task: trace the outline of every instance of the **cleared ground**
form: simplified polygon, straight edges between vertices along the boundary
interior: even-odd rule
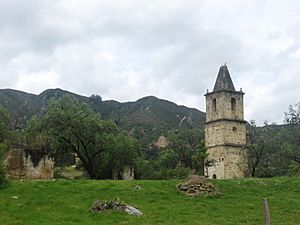
[[[41,181],[13,182],[6,188],[0,190],[0,224],[7,225],[18,224],[22,225],[49,224],[53,225],[82,224],[149,224],[153,225],[162,224],[176,224],[229,225],[250,224],[257,225],[263,223],[262,198],[268,197],[273,225],[295,225],[300,224],[300,178],[295,178],[281,177],[283,178],[232,180],[221,180],[213,181],[222,195],[213,198],[189,197],[177,191],[176,186],[179,180],[161,181],[109,181],[75,180]],[[111,211],[107,213],[93,214],[88,211],[95,199],[107,200],[118,196],[124,202],[137,207],[145,214],[141,217],[130,216],[124,213]],[[135,189],[136,185],[141,186],[140,190]]]

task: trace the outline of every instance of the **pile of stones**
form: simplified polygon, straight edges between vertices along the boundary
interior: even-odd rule
[[[93,204],[90,210],[91,212],[95,213],[99,213],[104,212],[108,210],[113,210],[122,211],[128,213],[129,215],[140,216],[144,214],[138,209],[134,207],[121,202],[119,199],[114,199],[116,200],[110,200],[104,201],[96,200]]]
[[[217,194],[216,189],[214,185],[208,181],[208,179],[202,176],[192,175],[190,176],[189,176],[187,180],[177,186],[179,190],[187,194],[188,195],[195,196],[199,195],[206,196],[214,196]]]

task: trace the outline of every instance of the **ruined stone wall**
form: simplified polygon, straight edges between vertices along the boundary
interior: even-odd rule
[[[129,166],[125,166],[122,171],[117,172],[115,169],[112,173],[112,179],[115,180],[133,180],[134,178],[134,168],[133,168]]]
[[[32,162],[31,157],[28,153],[27,156],[25,152],[22,148],[13,148],[11,149],[10,149],[7,155],[5,160],[5,164],[7,171],[8,177],[12,179],[52,179],[54,175],[53,172],[54,165],[54,161],[46,156],[42,157],[37,165],[36,165]]]
[[[133,180],[134,178],[134,169],[128,166],[127,165],[124,169],[123,174],[123,180]]]

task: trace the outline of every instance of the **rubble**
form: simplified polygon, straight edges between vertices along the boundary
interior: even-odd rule
[[[204,196],[214,196],[218,194],[214,185],[208,181],[208,179],[202,176],[194,175],[190,175],[187,180],[177,186],[180,191],[183,192],[188,195],[195,196],[201,195]]]
[[[93,204],[90,210],[90,211],[95,213],[97,212],[99,213],[104,212],[108,210],[115,210],[125,212],[129,214],[130,215],[138,216],[142,216],[143,214],[140,210],[130,205],[123,203],[118,199],[114,199],[116,200],[112,200],[104,201],[96,200]]]

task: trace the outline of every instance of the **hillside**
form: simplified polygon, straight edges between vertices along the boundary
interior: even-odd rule
[[[39,96],[20,91],[9,89],[4,89],[0,90],[0,106],[7,108],[11,115],[13,121],[13,125],[16,127],[21,127],[25,126],[28,120],[34,115],[35,115],[39,114],[42,108],[43,102],[41,98]]]
[[[14,127],[25,127],[29,119],[34,115],[39,115],[46,106],[49,99],[62,97],[63,95],[68,94],[73,96],[83,103],[89,104],[93,109],[101,114],[102,118],[113,120],[116,124],[141,141],[142,145],[147,145],[156,140],[161,135],[165,134],[167,131],[177,129],[182,126],[186,126],[196,128],[203,128],[206,114],[201,111],[183,106],[179,106],[174,103],[151,96],[145,97],[140,99],[135,102],[128,102],[122,103],[111,100],[104,101],[90,97],[83,96],[60,89],[49,89],[44,91],[40,94],[36,95],[10,89],[0,89],[0,105],[8,109],[12,116]]]
[[[175,187],[179,180],[160,181],[138,180],[129,181],[87,180],[28,181],[22,182],[12,182],[10,186],[0,190],[0,224],[10,225],[17,224],[29,225],[42,224],[46,225],[65,224],[99,224],[112,225],[125,224],[136,225],[140,224],[149,225],[203,224],[208,225],[239,225],[243,224],[252,225],[263,224],[263,216],[262,201],[264,197],[268,197],[270,211],[273,224],[280,225],[300,225],[300,206],[299,201],[300,179],[296,178],[280,177],[282,178],[262,179],[227,180],[213,180],[221,195],[217,197],[204,198],[187,196],[179,192]],[[95,199],[106,200],[117,198],[140,209],[144,215],[140,217],[131,216],[121,212],[110,211],[106,213],[92,214],[88,211]],[[135,189],[137,184],[142,189]]]

